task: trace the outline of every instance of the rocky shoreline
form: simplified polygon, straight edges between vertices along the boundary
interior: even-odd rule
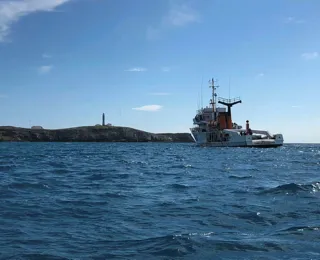
[[[127,127],[111,126],[87,126],[52,130],[46,129],[34,129],[6,126],[0,126],[0,142],[74,142],[182,142],[186,143],[194,142],[194,141],[190,133],[171,133],[155,134]]]

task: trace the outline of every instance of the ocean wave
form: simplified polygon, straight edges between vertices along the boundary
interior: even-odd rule
[[[193,187],[188,185],[175,183],[173,184],[169,184],[168,186],[173,189],[180,190],[182,190],[191,188]]]
[[[268,149],[198,148],[188,144],[164,144],[58,143],[0,144],[0,195],[1,199],[0,226],[0,259],[13,259],[249,259],[253,258],[266,259],[319,258],[319,214],[318,205],[320,193],[319,173],[320,169],[318,162],[320,145],[286,145],[280,149]]]
[[[314,193],[320,191],[320,182],[312,182],[314,183],[306,184],[301,184],[291,183],[280,185],[274,188],[265,189],[258,194],[296,194],[302,192]]]
[[[250,179],[254,177],[252,175],[242,176],[230,175],[229,178],[232,179],[236,179],[241,180]]]

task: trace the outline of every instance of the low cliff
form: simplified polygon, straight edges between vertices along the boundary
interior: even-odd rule
[[[53,130],[43,129],[34,129],[22,128],[7,126],[0,126],[0,141],[18,141],[41,142],[195,142],[189,133],[175,133],[155,134],[127,127],[107,126],[89,126],[70,128]]]

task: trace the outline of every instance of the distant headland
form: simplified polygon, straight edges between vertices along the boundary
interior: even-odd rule
[[[40,127],[25,128],[9,126],[0,126],[0,142],[73,142],[188,142],[194,142],[194,141],[190,133],[168,133],[156,134],[128,127],[113,126],[109,124],[105,125],[87,126],[50,130]]]

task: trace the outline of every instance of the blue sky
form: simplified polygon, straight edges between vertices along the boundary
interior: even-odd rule
[[[212,77],[217,78],[219,86],[218,95],[229,98],[229,80],[230,78],[230,97],[241,97],[243,103],[233,107],[233,120],[243,126],[248,118],[253,129],[267,129],[274,133],[283,133],[286,142],[320,142],[320,106],[318,101],[320,94],[320,36],[318,32],[320,23],[320,1],[267,0],[263,1],[249,0],[240,1],[234,0],[153,0],[0,0],[0,104],[1,112],[0,125],[11,125],[25,127],[40,125],[46,128],[60,128],[85,125],[93,125],[101,122],[101,113],[106,112],[106,121],[116,125],[127,126],[153,132],[188,132],[197,109],[202,80],[203,106],[209,102],[211,91],[208,87],[208,80]]]

